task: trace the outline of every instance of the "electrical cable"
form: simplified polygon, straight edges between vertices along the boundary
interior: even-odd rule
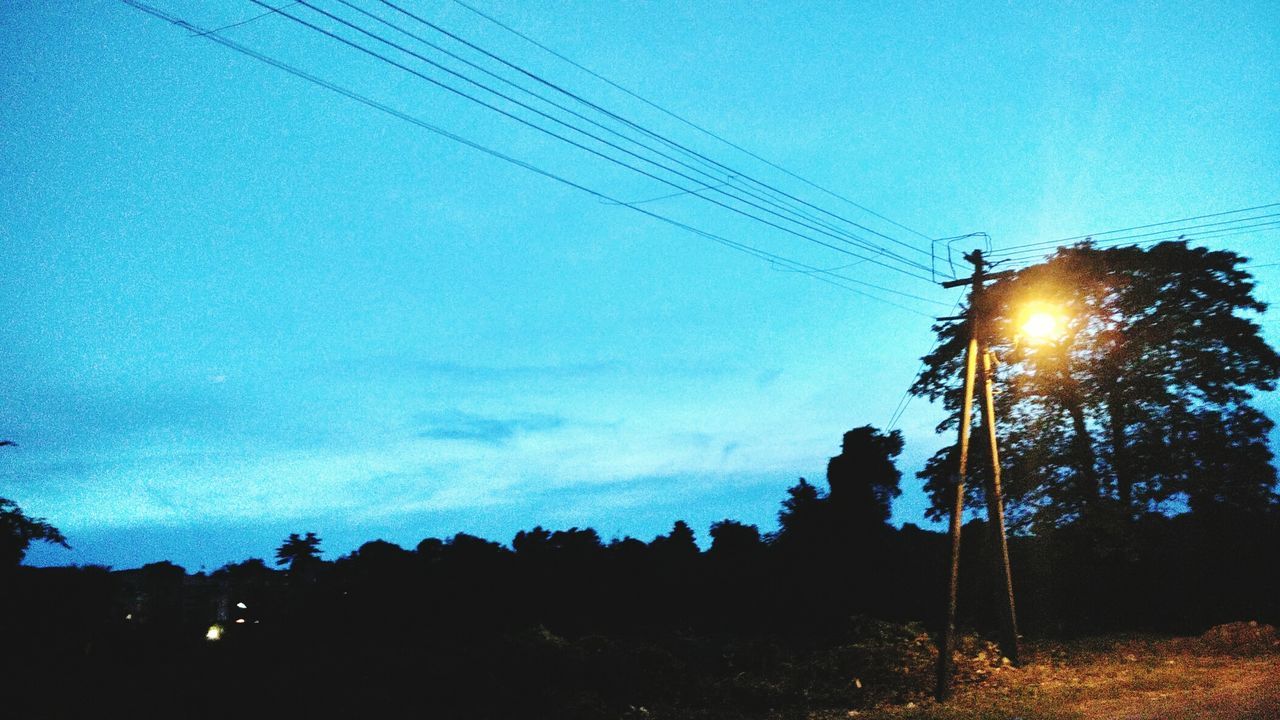
[[[1210,240],[1239,235],[1245,235],[1280,230],[1280,220],[1241,227],[1231,227],[1197,233],[1193,235],[1184,234],[1172,235],[1133,242],[1122,240],[1106,243],[1089,245],[1089,249],[1105,249],[1124,246],[1142,247],[1149,246],[1168,241],[1182,241]],[[1066,247],[1039,251],[1034,257],[1014,258],[1006,258],[1000,262],[1023,263],[1022,268],[1038,262],[1061,249],[1067,249],[1076,246],[1064,246]]]
[[[696,194],[701,191],[696,190],[689,192],[681,192],[671,193],[660,196],[637,200],[622,204],[641,204],[661,201],[678,197]],[[616,205],[620,203],[605,203],[604,204]],[[720,185],[722,186],[727,185],[727,183]]]
[[[904,414],[914,396],[911,392],[911,389],[927,365],[926,358],[938,348],[942,341],[942,337],[936,337],[931,346],[922,357],[920,364],[914,375],[911,383],[900,399],[885,429],[886,433],[893,430]],[[960,305],[964,296],[960,296],[952,306],[948,316],[954,316]]]
[[[689,192],[689,188],[629,164],[600,151],[582,144],[487,102],[335,33],[288,12],[280,11],[280,15],[367,55],[405,71],[443,89],[483,106],[520,123],[599,157],[682,191]],[[317,8],[304,0],[299,0],[300,4],[404,52],[518,105],[560,124],[565,125],[602,143],[652,164],[658,164],[646,158],[565,122],[456,72],[378,35]],[[706,196],[697,195],[709,202],[792,235],[854,257],[863,258],[883,267],[932,284],[931,278],[844,249]],[[774,214],[779,214],[737,197],[740,202]],[[694,181],[706,187],[705,183],[664,167],[668,171]],[[261,0],[249,0],[264,8],[272,7]],[[848,240],[833,235],[843,243]]]
[[[648,136],[676,150],[716,172],[725,173],[730,185],[739,176],[737,171],[625,118],[474,43],[393,3],[383,1],[385,5],[443,35],[493,59],[582,104]],[[407,30],[344,0],[336,0],[344,5],[454,58],[499,80],[592,124],[704,175],[708,173],[603,125],[454,54]],[[733,187],[777,207],[784,207],[794,213],[834,231],[840,232],[880,252],[894,256],[909,264],[913,262],[847,231],[842,231],[785,200],[778,201],[777,197],[782,191],[758,180],[748,178],[774,197],[764,198],[748,188],[737,184]],[[824,212],[848,224],[875,232],[852,221],[819,208]],[[918,247],[884,236],[911,249],[924,254]],[[922,264],[914,263],[917,268],[925,269]]]
[[[1259,228],[1270,228],[1280,224],[1280,219],[1248,225],[1239,225],[1192,233],[1179,228],[1167,231],[1169,234],[1159,237],[1142,239],[1126,238],[1115,238],[1099,243],[1090,243],[1086,246],[1095,249],[1102,249],[1127,245],[1144,245],[1167,241],[1188,240],[1221,237],[1255,231]],[[1027,256],[1041,256],[1050,254],[1058,248],[1022,251],[1016,256],[1005,257],[1005,261],[1021,261]]]
[[[1242,223],[1271,218],[1280,217],[1280,212],[1202,224],[1169,228],[1154,231],[1101,239],[1097,244],[1113,244],[1129,240],[1171,233],[1192,234],[1187,231],[1226,225],[1233,225],[1237,226]],[[1022,254],[1043,252],[1043,249],[1035,248],[1021,249],[1002,253],[1006,256],[1013,256]],[[1084,236],[1083,242],[1093,241],[1093,236]]]
[[[201,34],[192,36],[197,36],[216,33],[250,24],[258,20],[277,13],[278,9],[273,8],[265,12],[261,13],[242,21],[236,22],[206,31]],[[298,4],[296,0],[295,1],[283,6],[279,9],[283,9]]]
[[[726,171],[755,182],[824,213],[895,243],[924,254],[929,254],[927,251],[832,213],[824,209],[772,187],[750,176],[728,167],[715,160],[668,139],[622,117],[572,92],[457,35],[430,21],[406,10],[389,0],[378,0],[382,3],[426,26],[459,42],[537,81],[634,128],[698,158],[716,165]]]
[[[550,47],[483,12],[461,0],[452,0],[458,5],[589,75],[620,91],[638,101],[734,149],[807,185],[899,228],[930,241],[931,237],[887,217],[846,197],[813,182],[743,147],[708,129],[685,118],[640,95],[562,54]]]
[[[735,176],[729,175],[729,182],[720,182],[722,178],[711,174],[613,129],[507,79],[442,47],[400,26],[374,14],[346,0],[335,0],[340,4],[454,59],[499,81],[601,129],[715,181],[713,185],[626,150],[583,131],[578,127],[551,117],[442,66],[347,21],[339,18],[306,2],[300,2],[305,6],[358,31],[427,62],[502,98],[514,102],[543,116],[656,166],[702,185],[706,188],[770,213],[788,221],[818,232],[823,230],[774,212],[720,189],[731,184]],[[870,251],[879,253],[922,271],[929,271],[927,267],[823,221],[789,203],[781,204],[773,198],[761,196],[748,188],[732,186],[752,197],[775,207],[787,210],[839,235],[838,239],[856,244]],[[457,36],[390,3],[385,3],[406,15],[513,68],[518,67]],[[669,145],[671,142],[631,122],[539,78],[540,81],[596,109]],[[683,191],[676,194],[700,194]],[[527,75],[536,76],[521,69]],[[832,233],[823,233],[833,237]]]
[[[644,215],[761,259],[784,264],[805,270],[814,278],[856,294],[926,317],[933,316],[918,310],[846,285],[841,281],[854,283],[932,303],[937,301],[896,291],[842,276],[729,239],[634,205],[625,203],[606,194],[436,126],[416,117],[224,37],[204,30],[176,16],[137,0],[119,0],[124,4],[259,61],[372,108],[493,157],[520,167],[601,199],[624,205]]]
[[[1129,227],[1085,234],[1046,241],[1039,241],[1010,246],[993,252],[997,255],[1006,254],[1014,250],[1022,248],[1057,245],[1101,236],[1186,222],[1248,212],[1276,207],[1280,207],[1280,203],[1269,203],[1261,205],[1188,217]]]

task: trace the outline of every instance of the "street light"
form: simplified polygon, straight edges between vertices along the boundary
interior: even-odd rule
[[[1020,336],[1031,344],[1038,345],[1055,343],[1061,339],[1065,333],[1066,319],[1058,309],[1048,303],[1041,301],[1032,301],[1027,304],[1023,310],[1020,326]]]

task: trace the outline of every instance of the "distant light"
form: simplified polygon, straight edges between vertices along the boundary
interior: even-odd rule
[[[242,609],[247,609],[247,607],[244,602],[237,602],[235,607]]]
[[[238,624],[242,624],[246,622],[244,618],[239,618],[234,621]]]
[[[217,641],[221,639],[224,631],[222,626],[215,623],[209,627],[204,638],[208,641]]]
[[[129,614],[126,614],[125,618],[127,621],[133,619],[133,617],[132,613],[128,613]]]

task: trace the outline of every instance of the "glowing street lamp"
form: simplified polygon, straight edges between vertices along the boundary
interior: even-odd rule
[[[1032,344],[1038,345],[1054,343],[1062,339],[1065,334],[1066,321],[1062,314],[1047,303],[1035,302],[1028,305],[1023,315],[1023,319],[1020,326],[1020,336]]]
[[[1033,341],[1043,341],[1058,335],[1059,325],[1057,318],[1047,313],[1037,313],[1032,315],[1024,322],[1022,329],[1024,336]]]

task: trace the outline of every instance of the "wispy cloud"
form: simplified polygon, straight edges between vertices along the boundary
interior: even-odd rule
[[[803,469],[805,458],[823,458],[834,435],[792,423],[797,409],[776,401],[778,392],[759,390],[754,372],[733,372],[731,368],[600,365],[554,365],[499,368],[410,361],[376,359],[347,373],[330,366],[322,383],[311,375],[321,369],[226,370],[227,382],[210,383],[209,372],[224,373],[222,366],[183,374],[178,382],[144,381],[140,401],[112,388],[88,388],[36,397],[38,428],[0,471],[0,481],[13,480],[15,500],[71,531],[210,523],[297,522],[316,517],[337,517],[373,526],[409,516],[467,518],[461,527],[503,521],[504,532],[520,518],[582,518],[604,523],[611,508],[648,507],[652,524],[673,513],[678,484],[657,482],[651,478],[693,478],[687,488],[718,486],[721,479],[749,475],[781,483]],[[736,493],[748,491],[726,487],[725,503]]]
[[[454,381],[495,382],[535,378],[558,379],[575,379],[619,373],[625,368],[617,362],[508,365],[467,364],[435,360],[427,358],[397,355],[378,355],[334,361],[313,367],[314,373],[326,376],[336,371],[351,377],[381,377],[431,379],[447,379]]]
[[[507,417],[491,417],[454,411],[433,415],[420,415],[419,419],[426,427],[417,433],[420,438],[440,440],[471,441],[495,445],[506,443],[519,434],[547,432],[563,428],[567,423],[566,419],[558,415],[540,414],[525,414]]]

